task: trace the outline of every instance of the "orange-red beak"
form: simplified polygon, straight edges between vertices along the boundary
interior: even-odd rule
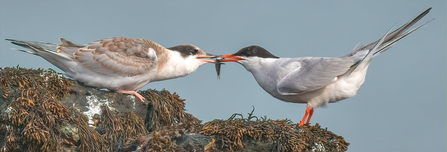
[[[227,55],[223,55],[221,56],[222,60],[221,62],[237,62],[242,60],[246,60],[245,59],[235,56],[234,56],[231,54],[225,54]]]

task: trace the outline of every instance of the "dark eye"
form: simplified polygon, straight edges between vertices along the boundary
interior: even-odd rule
[[[192,50],[190,53],[192,54],[190,55],[194,55],[198,54],[198,50],[196,49]]]

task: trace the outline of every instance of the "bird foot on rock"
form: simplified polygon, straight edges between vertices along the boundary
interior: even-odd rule
[[[144,103],[145,102],[145,98],[135,91],[128,91],[119,89],[118,92],[121,93],[126,94],[130,94],[135,96],[140,99],[140,101]]]

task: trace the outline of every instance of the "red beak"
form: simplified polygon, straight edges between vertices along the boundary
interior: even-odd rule
[[[245,59],[235,56],[234,56],[231,54],[225,54],[227,55],[223,55],[221,56],[222,60],[221,62],[237,62],[242,60],[246,60]]]

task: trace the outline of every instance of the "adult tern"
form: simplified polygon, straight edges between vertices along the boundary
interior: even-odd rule
[[[252,46],[246,47],[233,54],[229,54],[221,56],[223,58],[222,62],[236,62],[242,65],[250,72],[251,72],[258,83],[264,90],[274,97],[285,102],[302,103],[307,103],[307,108],[305,114],[299,126],[303,126],[307,117],[308,124],[314,112],[314,108],[321,107],[327,104],[349,98],[355,95],[365,79],[367,69],[372,59],[390,48],[399,40],[430,22],[431,20],[422,25],[408,31],[407,30],[427,14],[431,8],[429,8],[414,19],[391,32],[391,28],[381,39],[367,45],[360,46],[356,46],[351,53],[344,56],[331,58],[325,57],[280,58],[272,54],[265,49],[259,46]]]

